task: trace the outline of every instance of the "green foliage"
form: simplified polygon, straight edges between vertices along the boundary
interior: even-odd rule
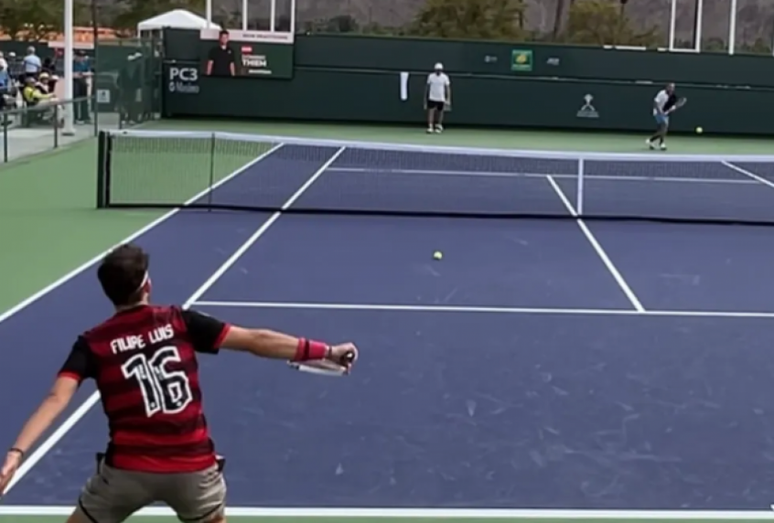
[[[116,9],[117,13],[113,20],[111,25],[118,30],[132,31],[136,30],[137,24],[142,21],[164,13],[174,9],[184,9],[202,14],[205,12],[205,0],[119,0],[116,4]]]
[[[738,52],[741,52],[753,54],[758,54],[772,56],[772,47],[769,42],[761,38],[757,38],[752,44],[742,44],[739,49],[737,47]]]
[[[593,45],[608,45],[655,46],[658,42],[658,36],[655,27],[639,34],[633,27],[630,20],[626,15],[624,7],[619,0],[576,0],[569,8],[569,19],[563,40],[570,43]]]
[[[426,0],[425,4],[418,14],[410,29],[413,35],[449,38],[514,40],[522,38],[524,31],[524,16],[525,6],[523,0]]]
[[[22,38],[31,41],[38,41],[45,40],[50,33],[61,31],[64,21],[63,0],[0,0],[0,29],[13,39]]]
[[[331,18],[304,22],[304,32],[309,33],[350,33],[359,31],[359,27],[357,22],[351,15],[342,15]]]

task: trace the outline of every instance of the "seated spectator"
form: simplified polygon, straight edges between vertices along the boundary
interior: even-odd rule
[[[51,94],[54,92],[50,88],[50,84],[51,80],[50,75],[46,72],[41,72],[36,81],[35,85],[42,93],[47,94]]]
[[[25,79],[25,85],[22,91],[22,96],[25,103],[29,106],[48,105],[52,102],[56,102],[56,97],[41,90],[40,85],[34,77],[28,76]]]
[[[64,122],[64,113],[62,107],[57,105],[58,100],[55,95],[43,92],[39,83],[34,77],[27,76],[25,79],[25,84],[22,90],[22,97],[27,107],[45,108],[43,111],[31,111],[28,113],[31,117],[30,122],[34,119],[40,119],[50,123],[57,119],[56,125],[63,126]]]

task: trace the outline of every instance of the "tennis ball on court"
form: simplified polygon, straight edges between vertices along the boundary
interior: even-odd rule
[[[702,134],[703,132],[703,128],[699,126],[700,127],[696,127],[696,133],[698,134]]]
[[[443,255],[441,251],[435,251],[433,255],[433,258],[436,260],[441,260],[443,257]]]

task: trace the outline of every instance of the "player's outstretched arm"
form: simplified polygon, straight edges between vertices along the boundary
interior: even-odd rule
[[[350,358],[353,362],[357,355],[357,349],[351,342],[337,345],[328,345],[322,342],[309,340],[292,336],[278,332],[264,329],[249,329],[235,326],[231,326],[220,344],[222,348],[248,352],[260,357],[298,361],[317,360],[325,359],[343,364]]]
[[[42,434],[46,432],[55,420],[68,405],[79,386],[79,381],[71,376],[58,376],[50,392],[38,408],[25,424],[15,442],[7,454],[3,466],[0,470],[0,497],[4,493],[21,463],[24,456],[32,447]]]

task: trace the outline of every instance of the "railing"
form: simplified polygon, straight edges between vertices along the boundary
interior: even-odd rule
[[[5,163],[18,158],[47,151],[85,139],[96,136],[100,127],[99,116],[96,110],[96,98],[92,96],[68,100],[64,100],[28,107],[0,110],[0,132],[2,140],[2,162]],[[73,110],[74,124],[72,129],[66,129],[64,123],[66,110]]]

